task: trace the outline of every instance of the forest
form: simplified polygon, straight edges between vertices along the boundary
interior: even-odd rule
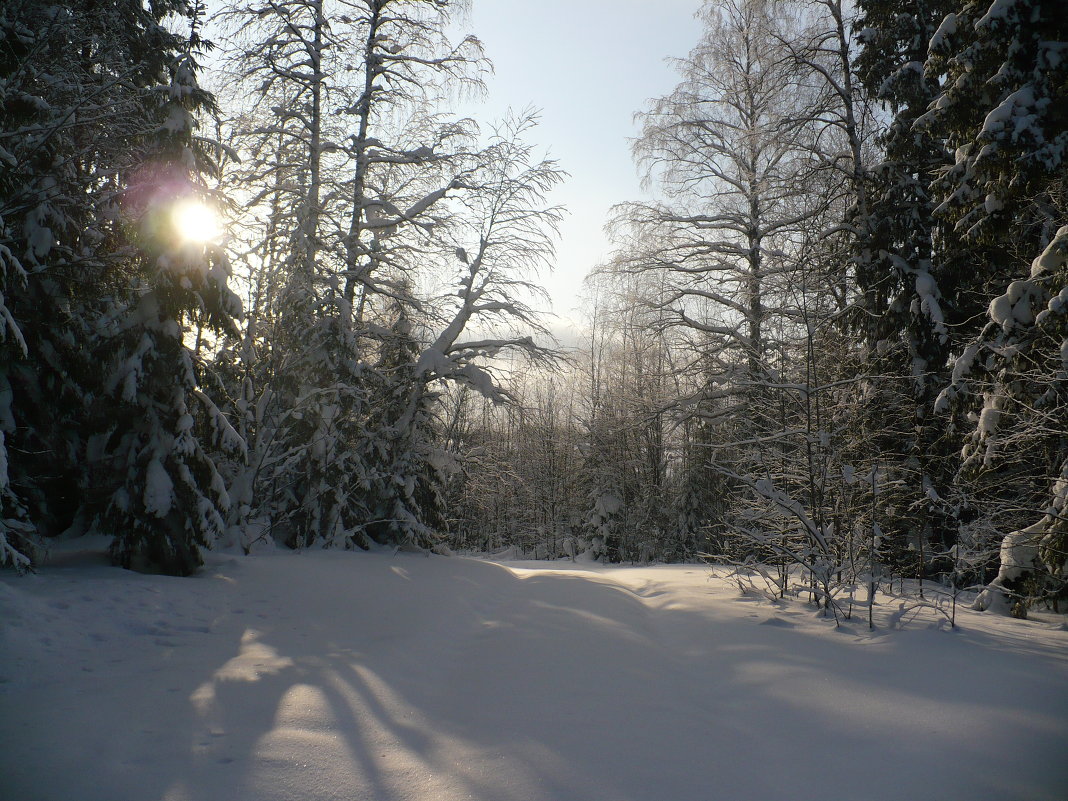
[[[646,199],[620,198],[609,220],[613,257],[590,268],[584,329],[577,345],[556,342],[538,277],[551,268],[562,209],[550,199],[569,167],[542,155],[535,112],[489,121],[454,114],[458,97],[477,97],[491,68],[492,43],[458,32],[456,0],[6,0],[0,7],[0,565],[32,572],[53,543],[106,534],[116,565],[179,576],[196,574],[210,549],[397,549],[633,563],[726,562],[781,596],[799,584],[828,608],[854,586],[898,578],[980,590],[974,604],[1020,617],[1068,598],[1068,12],[1062,0],[709,0],[696,17],[690,54],[674,54],[678,86],[640,109],[633,158],[652,189]]]

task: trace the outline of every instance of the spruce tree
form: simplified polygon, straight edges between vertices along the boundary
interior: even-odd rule
[[[956,157],[932,183],[940,203],[934,212],[953,228],[939,247],[964,247],[976,270],[990,277],[988,322],[955,362],[951,383],[939,398],[939,408],[972,414],[975,423],[963,450],[962,480],[987,497],[987,515],[1002,537],[999,575],[977,602],[980,607],[999,605],[1023,615],[1030,600],[1064,594],[1066,473],[1068,469],[1068,420],[1065,307],[1068,258],[1068,106],[1062,101],[1068,89],[1068,17],[1062,3],[1039,0],[1004,0],[994,3],[966,2],[946,16],[932,38],[926,73],[941,78],[944,88],[914,127],[943,136]]]
[[[894,115],[879,139],[882,160],[870,171],[869,214],[861,221],[856,242],[857,283],[861,294],[856,321],[868,354],[867,372],[884,378],[872,382],[865,406],[868,444],[880,454],[880,462],[891,474],[892,514],[884,515],[885,557],[910,573],[926,571],[926,565],[910,564],[909,545],[923,553],[929,546],[945,552],[956,540],[955,510],[949,501],[959,445],[933,413],[933,402],[948,377],[947,361],[956,343],[955,337],[978,313],[973,288],[977,273],[946,247],[936,252],[936,239],[943,235],[932,213],[936,203],[929,186],[931,174],[945,165],[949,156],[943,136],[913,125],[940,92],[940,77],[923,72],[929,41],[953,3],[948,0],[929,0],[921,3],[860,1],[858,73],[867,91]],[[897,427],[885,424],[902,414],[906,417]]]
[[[132,563],[134,552],[151,553],[158,569],[187,574],[201,561],[195,546],[211,532],[206,522],[225,495],[193,430],[201,414],[190,400],[196,383],[183,341],[185,326],[195,320],[214,327],[228,327],[237,307],[226,287],[227,267],[221,256],[176,252],[166,207],[180,192],[197,190],[200,174],[211,167],[208,148],[194,137],[195,113],[211,109],[211,98],[196,86],[194,55],[200,44],[195,27],[196,11],[183,2],[74,2],[54,5],[18,1],[4,4],[0,24],[4,38],[0,186],[5,324],[0,389],[6,468],[1,486],[6,557],[24,565],[34,554],[30,520],[39,537],[95,526],[109,534],[116,519],[122,522],[114,553],[123,563]],[[158,417],[139,412],[170,408],[167,431],[180,455],[167,462],[160,447],[151,456],[144,446],[152,438],[159,445]],[[163,492],[145,494],[145,489],[165,487],[164,472],[173,485],[189,488],[200,505],[167,504]],[[167,28],[184,16],[195,24],[189,38]],[[173,524],[164,534],[156,524],[165,506]],[[212,429],[226,436],[226,422],[214,416]]]
[[[227,422],[199,389],[197,356],[184,340],[193,324],[231,335],[237,334],[234,318],[240,314],[240,302],[227,286],[230,270],[225,254],[214,244],[182,241],[182,232],[174,229],[174,211],[181,203],[204,202],[206,193],[202,177],[215,169],[209,150],[196,137],[196,114],[213,110],[213,99],[197,85],[193,40],[169,63],[170,82],[147,90],[143,98],[148,124],[132,152],[137,165],[129,177],[124,209],[138,238],[139,252],[131,255],[130,293],[123,307],[110,321],[100,352],[109,368],[99,414],[109,429],[102,460],[122,480],[111,496],[98,525],[117,531],[112,556],[125,567],[140,565],[178,575],[187,575],[202,564],[199,547],[208,547],[224,535],[229,498],[210,447],[243,448]]]

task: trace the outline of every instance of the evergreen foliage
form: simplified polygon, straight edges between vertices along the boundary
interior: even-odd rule
[[[49,4],[14,2],[4,8],[3,228],[5,319],[5,438],[8,472],[3,488],[7,531],[18,537],[13,561],[25,566],[34,556],[29,520],[45,537],[107,522],[119,524],[114,556],[127,565],[142,555],[164,572],[189,573],[201,562],[195,545],[207,543],[219,530],[218,509],[227,503],[212,462],[195,430],[195,369],[182,335],[194,323],[232,332],[239,304],[226,287],[228,265],[222,252],[178,246],[168,215],[174,201],[203,191],[201,176],[215,169],[209,144],[195,137],[195,114],[212,111],[212,99],[195,82],[196,18],[184,3]],[[194,31],[188,38],[170,31],[163,21],[177,13],[190,13]]]
[[[923,71],[929,41],[953,3],[943,2],[917,4],[861,2],[859,74],[869,92],[894,114],[880,140],[881,161],[871,168],[869,212],[857,241],[857,279],[863,300],[858,317],[868,347],[868,372],[888,378],[874,383],[866,403],[875,413],[863,421],[885,465],[899,481],[893,492],[895,514],[884,517],[884,529],[898,545],[898,559],[906,557],[900,549],[921,539],[943,552],[955,543],[953,512],[943,498],[950,495],[959,445],[933,411],[933,401],[948,377],[947,361],[963,330],[978,311],[975,304],[978,275],[946,248],[936,253],[936,240],[944,235],[932,214],[936,203],[929,186],[931,174],[945,165],[948,155],[944,140],[914,125],[939,92],[941,82]],[[886,417],[902,420],[895,430],[885,426]]]
[[[1021,613],[1028,599],[1065,595],[1064,469],[1068,459],[1068,410],[1064,386],[1066,329],[1061,296],[1065,286],[1065,224],[1068,220],[1068,114],[1062,99],[1068,87],[1068,17],[1059,3],[1000,0],[991,4],[969,2],[947,15],[932,38],[926,73],[942,77],[944,89],[915,127],[941,134],[956,157],[931,184],[940,202],[934,213],[952,225],[953,235],[939,245],[966,253],[990,279],[988,320],[955,362],[952,379],[939,398],[943,410],[971,411],[975,422],[961,452],[961,477],[981,497],[986,513],[1003,531],[999,575],[978,602],[983,608],[1005,598]]]

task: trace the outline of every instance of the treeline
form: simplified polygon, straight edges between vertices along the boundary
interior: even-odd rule
[[[680,85],[644,109],[634,156],[658,191],[656,202],[621,204],[611,220],[617,254],[590,278],[595,302],[575,375],[560,390],[528,383],[523,412],[473,418],[469,462],[480,476],[455,527],[455,543],[482,549],[515,543],[528,554],[561,556],[585,549],[613,560],[684,559],[707,553],[754,569],[781,595],[799,579],[828,605],[847,589],[888,576],[990,585],[977,602],[1025,613],[1027,604],[1064,597],[1068,490],[1068,227],[1068,12],[1051,2],[875,2],[725,0],[704,6],[700,41],[677,63]]]
[[[828,604],[844,588],[888,574],[990,584],[978,603],[1016,608],[1065,595],[1068,485],[1068,14],[1053,0],[907,3],[882,0],[728,0],[705,4],[676,90],[644,109],[634,156],[656,189],[654,201],[620,204],[611,219],[616,255],[592,274],[585,342],[562,364],[537,313],[536,270],[550,265],[558,211],[545,198],[563,174],[531,148],[529,115],[488,126],[447,113],[459,92],[477,92],[489,64],[476,37],[451,40],[449,0],[297,0],[232,3],[212,11],[211,93],[197,82],[207,20],[195,3],[10,1],[0,16],[0,559],[26,569],[50,538],[97,531],[113,535],[116,562],[187,575],[212,545],[366,548],[375,543],[488,550],[513,546],[527,555],[680,560],[711,554],[762,570],[780,593],[798,576]],[[170,209],[193,197],[223,212],[233,235],[224,246],[179,235]]]

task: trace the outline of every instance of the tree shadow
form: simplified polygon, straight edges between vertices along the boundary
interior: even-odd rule
[[[564,572],[521,574],[490,562],[411,555],[306,553],[221,564],[199,579],[109,578],[105,587],[71,589],[132,606],[159,593],[159,627],[145,628],[154,615],[137,614],[121,643],[154,648],[131,658],[145,675],[128,675],[131,708],[112,711],[125,689],[103,679],[98,697],[41,696],[37,708],[41,750],[26,751],[22,729],[0,723],[0,762],[25,757],[68,774],[10,785],[27,801],[156,799],[160,801],[481,799],[497,801],[614,801],[853,796],[860,786],[871,801],[947,788],[941,797],[1052,798],[1068,778],[1058,747],[1068,728],[1065,656],[1054,649],[977,629],[958,634],[919,629],[871,637],[859,624],[839,632],[798,608],[677,599],[669,582],[627,588],[608,575]],[[182,612],[166,609],[170,591]]]
[[[590,575],[558,573],[521,576],[491,563],[401,555],[359,573],[370,585],[343,598],[306,600],[303,622],[266,626],[255,641],[288,665],[255,681],[215,681],[211,721],[223,732],[192,763],[189,798],[366,798],[399,801],[421,786],[419,797],[534,800],[750,797],[820,797],[834,786],[843,792],[882,775],[887,792],[874,790],[869,798],[898,798],[905,764],[915,789],[950,782],[964,793],[999,787],[1011,796],[1025,787],[1036,799],[1065,775],[1050,744],[1064,734],[1068,703],[1051,698],[1060,679],[1034,684],[1034,665],[984,634],[961,640],[935,631],[899,632],[889,637],[846,636],[776,615],[786,626],[762,625],[740,615],[712,618],[684,608],[645,604],[663,593],[630,590]],[[338,629],[327,623],[338,602],[365,610]],[[1029,745],[1008,752],[994,743],[1007,737]],[[979,659],[996,661],[991,670],[974,671]]]

